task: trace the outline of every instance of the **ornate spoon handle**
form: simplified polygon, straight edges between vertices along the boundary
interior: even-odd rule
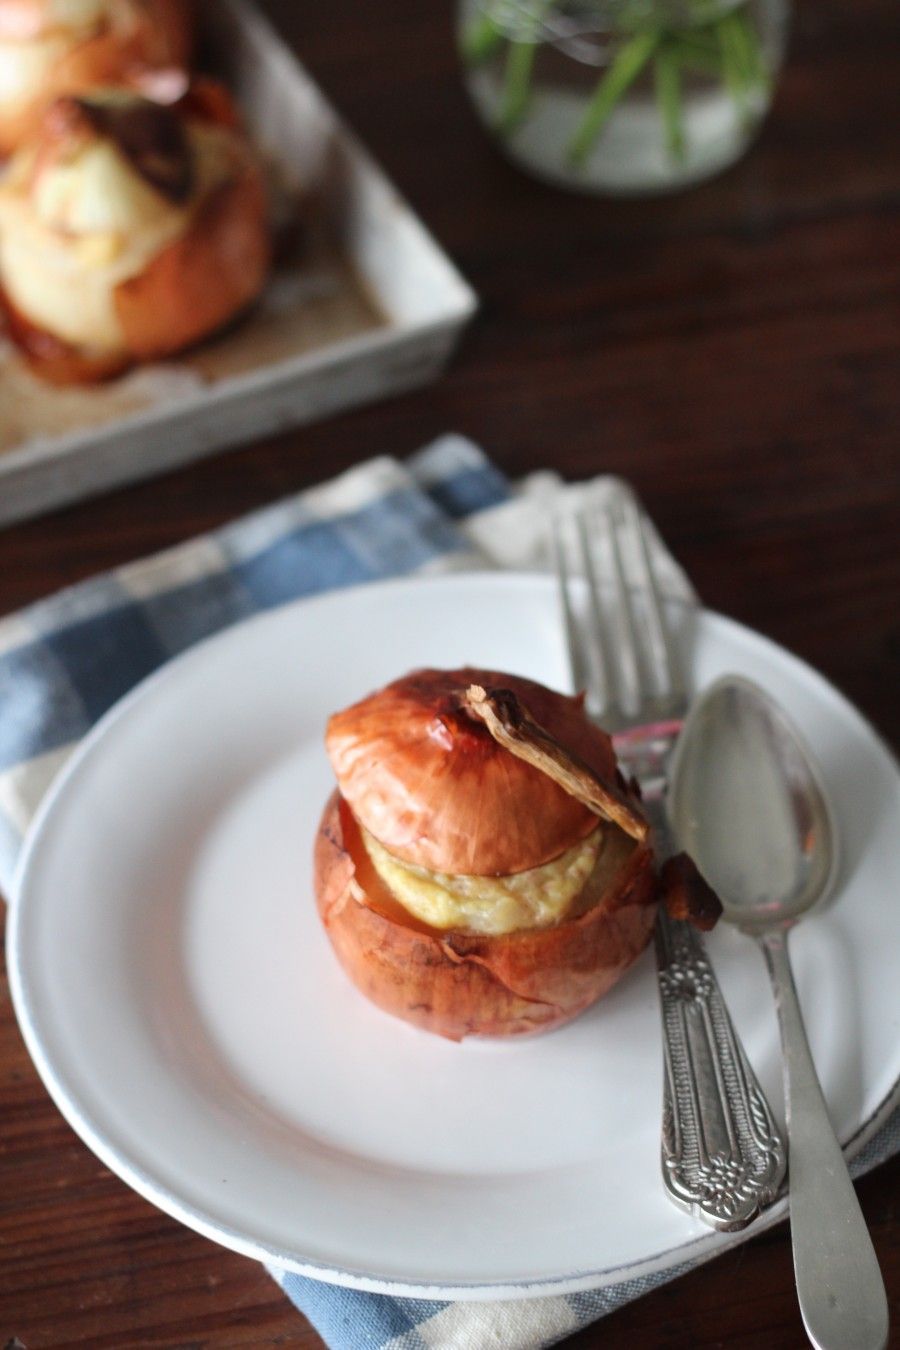
[[[662,1009],[665,1068],[662,1139],[662,1166],[664,1182],[672,1201],[718,1229],[732,1232],[745,1226],[775,1198],[786,1170],[786,1150],[766,1099],[736,1035],[700,936],[690,924],[671,920],[661,912],[656,929],[658,980]]]

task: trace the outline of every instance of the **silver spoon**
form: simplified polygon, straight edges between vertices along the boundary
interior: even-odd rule
[[[742,677],[728,676],[715,683],[697,700],[681,734],[671,768],[669,811],[675,835],[720,895],[725,918],[759,941],[773,986],[782,1041],[784,1085],[788,1120],[792,1244],[799,1305],[809,1340],[820,1350],[884,1350],[888,1334],[888,1303],[878,1262],[842,1153],[832,1129],[808,1044],[787,951],[788,930],[827,892],[837,872],[836,833],[827,800],[811,757],[788,719],[764,691]]]

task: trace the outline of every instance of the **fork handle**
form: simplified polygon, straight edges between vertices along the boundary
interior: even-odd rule
[[[671,920],[661,909],[656,928],[658,984],[661,1001],[664,1049],[664,1085],[661,1168],[666,1189],[674,1202],[717,1229],[731,1232],[745,1227],[776,1196],[786,1169],[786,1151],[767,1101],[737,1037],[698,932],[688,923]]]

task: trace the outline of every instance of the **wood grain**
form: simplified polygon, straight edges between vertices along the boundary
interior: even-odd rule
[[[900,160],[898,156],[900,11],[890,0],[807,0],[797,11],[788,66],[772,116],[751,155],[720,179],[693,191],[640,204],[583,199],[542,188],[508,166],[481,132],[457,79],[450,4],[392,0],[365,7],[352,0],[266,0],[273,17],[483,297],[483,311],[447,377],[431,389],[204,462],[197,466],[0,533],[0,612],[7,612],[78,578],[176,542],[378,452],[405,454],[448,427],[471,434],[513,475],[550,464],[573,478],[609,469],[631,479],[708,604],[762,630],[818,666],[851,697],[895,745],[900,741],[900,452]],[[4,987],[0,1007],[0,1342],[38,1347],[319,1347],[320,1341],[257,1264],[222,1250],[155,1211],[102,1167],[68,1129],[40,1085],[20,1039]],[[805,1343],[793,1292],[789,1239],[784,1225],[604,1320],[571,1340],[572,1350],[800,1346]],[[898,1316],[900,1161],[863,1180],[858,1188]]]

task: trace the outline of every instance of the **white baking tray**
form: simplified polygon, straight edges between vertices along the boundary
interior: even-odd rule
[[[277,269],[259,307],[234,329],[172,363],[141,368],[106,386],[58,389],[28,373],[10,346],[0,352],[0,525],[163,471],[230,446],[316,420],[334,412],[423,384],[438,374],[477,303],[472,291],[273,29],[246,0],[218,0],[203,8],[203,47],[209,63],[235,91],[249,130],[290,192],[302,196],[306,240],[299,257]]]

